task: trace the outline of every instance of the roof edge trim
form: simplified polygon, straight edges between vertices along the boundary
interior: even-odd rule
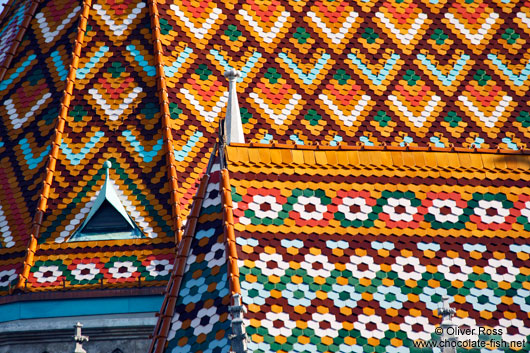
[[[7,15],[7,14],[11,8],[11,7],[15,1],[16,0],[10,0],[4,4],[4,7],[0,13],[0,25],[2,25],[2,21],[4,21],[4,19]]]
[[[254,142],[248,143],[237,143],[233,142],[230,147],[264,148],[277,149],[304,150],[329,150],[382,151],[416,151],[439,152],[471,153],[494,154],[499,154],[522,155],[530,154],[530,149],[510,150],[512,149],[490,149],[476,148],[450,147],[416,146],[393,146],[389,145],[381,146],[349,145],[342,143],[336,146],[315,144],[316,145],[305,145],[276,143],[266,144]]]
[[[47,202],[54,176],[57,160],[71,100],[76,77],[76,73],[86,30],[89,13],[92,4],[92,0],[83,0],[83,9],[80,15],[78,25],[77,36],[72,55],[72,60],[66,81],[66,87],[61,102],[61,109],[55,125],[55,131],[53,139],[51,143],[52,147],[48,157],[46,169],[46,175],[43,181],[38,204],[36,212],[32,222],[32,227],[22,271],[19,275],[19,279],[15,289],[22,290],[29,276],[30,270],[34,263],[34,256],[38,246],[37,240],[40,235],[40,229],[44,214],[47,208]]]
[[[159,353],[163,352],[166,344],[172,317],[169,313],[175,312],[174,310],[182,282],[186,266],[187,259],[189,254],[197,223],[200,213],[202,205],[206,192],[209,179],[209,174],[205,174],[202,178],[189,215],[187,221],[186,226],[182,240],[178,246],[177,254],[171,277],[166,290],[164,300],[158,315],[158,320],[153,333],[153,337],[148,352],[151,353]]]
[[[161,43],[161,39],[159,15],[156,0],[148,0],[149,8],[151,19],[154,53],[159,101],[162,115],[162,124],[164,144],[166,148],[166,162],[168,169],[167,175],[170,186],[171,194],[171,203],[173,222],[172,226],[175,236],[175,241],[177,246],[183,238],[183,225],[178,184],[178,177],[176,163],[173,152],[173,141],[172,130],[170,126],[171,113],[170,112],[163,58],[163,48]]]
[[[229,173],[227,169],[223,169],[221,172],[221,178],[220,189],[222,200],[224,227],[226,246],[226,251],[228,258],[228,278],[233,300],[235,294],[241,294],[239,275],[238,257],[237,252],[234,225],[233,206],[231,194],[231,190],[229,178]],[[232,305],[240,305],[240,303],[233,302]]]
[[[489,169],[508,169],[526,171],[530,162],[530,154],[512,153],[507,154],[501,153],[477,153],[466,150],[445,150],[439,151],[424,149],[407,150],[399,149],[373,150],[354,148],[314,148],[310,149],[282,148],[271,148],[267,146],[225,146],[228,169],[240,166],[261,166],[266,169],[279,165],[287,165],[308,168],[315,165],[326,166],[365,168],[386,168],[391,166],[413,168],[442,168]]]
[[[11,9],[11,7],[16,0],[9,0],[4,6],[0,14],[0,26],[8,13]]]
[[[234,223],[233,207],[229,177],[229,173],[227,169],[221,169],[221,176],[220,191],[222,199],[225,240],[228,270],[227,273],[231,294],[231,305],[229,309],[231,317],[231,327],[232,333],[230,337],[232,350],[236,353],[247,352],[247,337],[243,317],[245,310],[242,299],[239,268]]]
[[[2,67],[0,67],[0,82],[3,81],[4,77],[11,65],[13,59],[25,33],[30,24],[31,18],[32,20],[38,7],[40,4],[40,0],[32,0],[31,2],[30,9],[28,13],[25,17],[15,38],[11,46],[7,52],[5,60]],[[12,0],[5,6],[0,17],[0,21],[3,21],[8,11],[14,0]]]

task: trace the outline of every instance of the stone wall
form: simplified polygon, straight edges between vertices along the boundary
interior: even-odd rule
[[[74,351],[75,343],[73,338],[74,334],[74,324],[80,321],[83,325],[82,335],[89,336],[89,341],[83,344],[84,349],[89,353],[143,353],[147,352],[150,342],[149,338],[156,322],[154,313],[143,313],[141,314],[100,315],[81,317],[67,317],[47,319],[20,320],[0,323],[0,353],[69,353]]]

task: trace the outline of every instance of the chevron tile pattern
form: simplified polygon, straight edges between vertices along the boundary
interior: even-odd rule
[[[95,1],[91,7],[71,101],[57,161],[54,182],[54,196],[48,202],[48,214],[42,223],[38,249],[27,287],[31,290],[53,290],[63,285],[59,278],[66,278],[68,286],[84,288],[103,284],[110,287],[137,286],[139,282],[146,286],[159,286],[165,282],[172,265],[174,242],[167,176],[166,156],[161,152],[163,144],[159,103],[156,87],[156,73],[147,3],[137,0],[121,2]],[[107,160],[112,162],[111,180],[125,208],[145,237],[127,241],[106,241],[112,248],[104,245],[95,247],[93,242],[68,242],[70,237],[88,213],[98,191],[104,183],[102,165]],[[56,255],[58,263],[49,263],[48,254],[52,250]],[[86,263],[83,253],[92,252],[96,258]],[[90,268],[91,274],[84,277],[78,273],[82,268]],[[46,277],[51,271],[59,277]],[[34,152],[32,156],[35,161],[39,156]],[[54,265],[59,269],[50,270]]]
[[[9,51],[15,43],[16,35],[21,31],[21,27],[25,17],[27,15],[29,8],[29,4],[26,2],[19,2],[15,1],[8,10],[6,7],[6,11],[8,11],[0,29],[0,36],[2,39],[0,46],[0,66],[4,67],[5,61]]]
[[[166,77],[173,139],[172,154],[176,162],[183,214],[187,214],[200,177],[204,172],[228,96],[223,72],[231,66],[243,71],[238,86],[246,141],[253,142],[335,145],[340,142],[352,145],[382,146],[443,146],[520,149],[528,146],[530,121],[528,91],[530,76],[530,3],[526,1],[476,0],[282,1],[276,0],[214,1],[161,0],[157,2],[163,51],[162,69]],[[169,247],[172,220],[167,208],[169,200],[166,164],[156,79],[157,75],[148,2],[137,0],[114,2],[93,1],[90,11],[64,134],[61,142],[52,198],[48,201],[48,216],[43,220],[41,246],[61,247],[74,226],[76,214],[86,207],[102,182],[98,169],[107,158],[116,162],[116,183],[139,215],[150,223],[163,247]],[[36,207],[57,118],[72,56],[77,23],[84,3],[50,0],[40,3],[26,30],[20,26],[29,9],[29,2],[14,3],[0,24],[0,65],[20,29],[25,34],[0,86],[0,161],[14,171],[7,178],[19,201],[16,215],[0,202],[15,245],[4,252],[19,251],[29,233],[31,215]]]
[[[329,143],[338,135],[344,136],[344,142],[350,144],[362,143],[367,135],[374,145],[400,145],[405,135],[411,139],[409,145],[428,146],[438,139],[454,146],[470,147],[477,136],[484,140],[482,148],[506,147],[504,130],[510,130],[523,147],[527,142],[526,129],[514,127],[517,115],[529,110],[527,101],[530,31],[530,5],[523,1],[380,1],[240,1],[191,3],[187,1],[164,0],[159,3],[166,65],[177,61],[180,78],[169,82],[169,92],[182,112],[181,119],[189,119],[198,114],[203,114],[208,124],[216,125],[219,118],[220,94],[202,101],[191,89],[181,90],[195,73],[199,76],[197,81],[220,81],[224,70],[231,65],[244,72],[238,85],[246,140],[260,142],[267,133],[273,137],[269,141],[288,142],[293,134],[306,143]],[[486,90],[495,85],[503,93],[488,106],[468,96],[470,82],[476,82]],[[323,90],[347,91],[355,86],[365,96],[348,95],[339,108]],[[278,105],[273,98],[275,91],[263,92],[261,84],[269,86],[281,85],[290,99]],[[180,122],[174,134],[176,139],[188,125]],[[199,56],[181,58],[182,48]],[[318,120],[307,121],[304,116],[322,117]],[[211,141],[211,134],[203,130],[205,140]],[[462,120],[449,122],[448,115]],[[297,112],[302,119],[289,118]]]

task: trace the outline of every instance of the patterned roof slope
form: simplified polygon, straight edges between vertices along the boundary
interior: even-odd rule
[[[323,147],[290,148],[286,145],[227,146],[227,157],[234,204],[234,219],[243,303],[247,306],[246,321],[250,352],[407,352],[415,350],[413,341],[436,339],[434,328],[441,323],[437,313],[443,297],[450,297],[451,307],[456,309],[456,324],[475,328],[479,326],[501,329],[504,341],[527,340],[530,335],[529,296],[529,230],[530,202],[528,186],[529,154],[514,154],[507,151],[390,148],[374,149],[343,146],[335,148]]]
[[[1,23],[0,36],[2,39],[2,43],[0,46],[0,78],[3,79],[6,71],[10,66],[10,65],[19,43],[31,17],[30,16],[34,13],[37,3],[33,3],[30,1],[21,1],[13,0],[6,4],[0,18]]]
[[[39,199],[45,175],[47,157],[51,149],[50,141],[54,133],[55,120],[59,112],[61,95],[66,86],[67,65],[71,62],[72,45],[76,32],[76,19],[74,15],[79,15],[81,8],[80,3],[75,1],[51,0],[41,2],[18,2],[18,6],[12,5],[12,17],[8,14],[4,19],[6,35],[12,33],[2,45],[18,34],[24,34],[11,61],[13,65],[6,70],[2,71],[3,79],[0,84],[0,167],[0,224],[2,225],[0,237],[0,294],[17,284],[17,275],[23,267],[25,254],[32,231],[32,220],[35,216],[35,211],[40,204]],[[20,27],[16,33],[11,24],[18,23],[21,17],[36,5],[35,15],[23,32]],[[2,51],[7,63],[10,51]]]
[[[181,216],[186,217],[200,177],[204,173],[228,93],[222,75],[229,66],[243,71],[238,86],[246,141],[336,145],[341,141],[350,145],[425,146],[451,146],[516,149],[526,147],[529,135],[530,5],[529,1],[391,1],[247,1],[127,0],[118,2],[45,0],[41,1],[12,1],[0,19],[0,121],[0,208],[1,242],[0,293],[7,293],[10,287],[44,290],[60,289],[62,282],[72,288],[85,288],[77,281],[94,285],[98,275],[112,284],[117,278],[99,271],[96,277],[72,277],[73,263],[96,260],[100,270],[124,261],[147,264],[149,255],[160,261],[172,261],[172,248],[181,236]],[[103,181],[100,169],[105,160],[111,160],[116,168],[111,175],[135,219],[152,238],[119,243],[64,243],[82,218]],[[115,285],[132,285],[134,281],[156,285],[164,283],[168,268],[156,276],[135,265]],[[59,269],[43,280],[49,266]]]
[[[49,290],[61,288],[65,279],[67,286],[96,286],[102,281],[111,286],[135,286],[139,281],[146,285],[160,285],[168,279],[174,256],[173,220],[170,205],[171,187],[167,177],[167,161],[164,152],[163,128],[156,88],[156,73],[140,65],[144,64],[154,67],[154,59],[144,48],[152,45],[149,10],[144,2],[108,3],[102,1],[93,3],[88,12],[88,18],[73,90],[54,173],[54,187],[48,204],[47,213],[40,230],[39,243],[26,287],[30,290]],[[147,238],[130,240],[68,243],[67,239],[87,214],[94,199],[103,182],[103,172],[96,169],[109,159],[115,167],[111,176],[127,210]],[[90,273],[86,274],[81,270],[90,268]]]
[[[155,332],[155,337],[150,349],[151,352],[210,352],[227,353],[230,349],[229,337],[231,330],[229,315],[232,294],[229,276],[229,264],[226,244],[222,196],[220,165],[218,159],[212,166],[211,171],[204,175],[192,208],[183,240],[178,248],[177,263],[171,278]]]
[[[202,124],[202,138],[215,134],[215,122],[228,96],[221,73],[230,65],[242,71],[239,87],[246,139],[255,142],[277,141],[284,143],[291,140],[299,144],[345,141],[349,144],[392,145],[481,146],[485,148],[515,148],[528,144],[528,94],[530,65],[529,30],[530,3],[523,1],[426,1],[276,1],[206,1],[162,0],[159,4],[161,31],[164,50],[168,90],[176,111],[183,111],[175,132],[193,134],[196,124],[187,123],[198,117]]]
[[[110,3],[86,1],[82,3],[51,0],[40,5],[25,34],[17,55],[0,86],[2,121],[0,149],[2,164],[1,218],[2,236],[0,271],[0,292],[8,292],[16,287],[28,291],[71,289],[89,289],[97,286],[114,287],[158,286],[167,282],[174,258],[175,237],[180,226],[176,176],[173,158],[167,158],[172,143],[166,133],[169,118],[160,113],[162,97],[157,88],[160,78],[155,69],[151,18],[147,4],[141,1]],[[111,181],[127,211],[146,236],[136,240],[67,242],[86,216],[105,180],[102,165],[107,160],[112,161]]]
[[[414,342],[439,338],[434,329],[441,323],[437,313],[443,298],[447,296],[456,313],[455,322],[460,326],[494,328],[503,332],[493,340],[526,341],[530,336],[530,276],[528,239],[530,235],[530,194],[528,189],[530,154],[509,151],[386,147],[374,148],[345,146],[331,147],[232,144],[226,148],[226,182],[230,185],[233,204],[233,218],[242,302],[246,307],[245,320],[250,352],[415,352]],[[201,302],[200,290],[192,291],[186,281],[198,282],[206,289],[210,277],[204,275],[204,269],[185,271],[183,265],[175,269],[169,289],[180,283],[180,290],[170,291],[181,308],[162,307],[160,322],[172,320],[170,337],[193,337],[191,331],[201,331],[204,326],[197,316],[187,316],[197,308],[184,302]],[[189,347],[186,339],[180,339],[175,351],[198,352],[213,351],[207,338]],[[189,252],[204,252],[197,239],[204,231],[198,227]],[[207,255],[188,257],[187,266],[202,266]],[[155,342],[165,335],[158,330]],[[193,207],[200,206],[200,196]],[[483,352],[496,349],[490,345]]]

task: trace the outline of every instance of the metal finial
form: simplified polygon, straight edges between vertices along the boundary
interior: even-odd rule
[[[457,313],[455,309],[450,307],[448,297],[444,297],[442,300],[442,305],[438,312],[442,317],[442,321],[440,326],[442,330],[442,334],[441,339],[445,341],[458,341],[459,339],[457,334],[456,334],[458,326],[452,319],[454,314]],[[443,348],[441,353],[457,353],[456,346],[448,344]]]
[[[241,76],[240,72],[231,67],[230,67],[225,71],[224,76],[230,81],[231,81],[235,80]]]
[[[450,307],[449,303],[449,299],[448,297],[444,297],[443,299],[442,297],[442,306],[438,311],[442,318],[442,324],[448,324],[452,325],[452,318],[456,312],[456,310],[455,309]]]
[[[75,346],[74,353],[86,353],[86,349],[85,351],[83,347],[83,342],[88,341],[89,341],[89,337],[87,336],[83,336],[81,330],[83,326],[80,322],[77,322],[75,326],[74,324],[75,332],[75,336],[73,337],[75,342]]]
[[[229,80],[229,93],[226,113],[224,134],[226,139],[226,144],[231,144],[232,142],[239,143],[245,143],[239,105],[238,103],[236,85],[237,78],[241,77],[241,73],[232,68],[228,68],[225,72],[224,76]]]
[[[229,307],[229,311],[232,317],[232,333],[229,337],[230,341],[231,339],[232,352],[237,353],[247,353],[247,337],[244,323],[243,319],[243,315],[246,311],[245,307],[242,304],[241,295],[237,293],[233,295],[234,305]]]
[[[103,166],[105,169],[106,179],[105,183],[107,183],[109,179],[109,171],[112,167],[112,163],[108,160],[104,162]]]

